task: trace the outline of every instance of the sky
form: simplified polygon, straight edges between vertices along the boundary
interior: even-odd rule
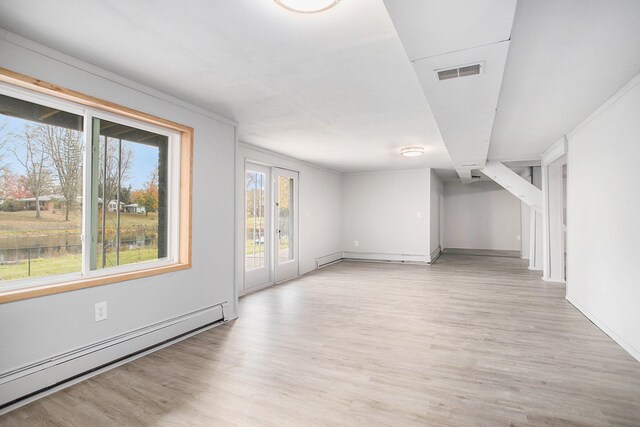
[[[148,181],[152,171],[158,160],[158,149],[154,147],[142,144],[134,143],[128,143],[133,152],[133,167],[130,168],[129,178],[123,184],[124,187],[131,185],[133,190],[139,189],[143,188]],[[0,141],[6,137],[9,133],[22,134],[25,124],[33,122],[0,114],[0,128],[4,125],[6,125],[0,133]],[[2,160],[2,163],[8,165],[12,172],[19,175],[24,174],[24,168],[17,160],[12,152],[7,152]]]

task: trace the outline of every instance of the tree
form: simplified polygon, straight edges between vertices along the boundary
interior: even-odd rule
[[[99,195],[104,199],[104,203],[109,203],[110,200],[115,200],[117,196],[118,186],[118,169],[119,140],[112,138],[106,138],[107,149],[105,162],[105,152],[104,143],[105,137],[101,137],[101,143],[99,149]],[[129,177],[129,172],[133,162],[133,152],[127,141],[122,141],[120,156],[120,184],[124,183]],[[106,178],[105,175],[105,167],[106,169]]]
[[[120,202],[124,203],[125,204],[130,204],[132,201],[132,195],[131,197],[132,190],[132,186],[130,185],[126,187],[121,187],[120,192]]]
[[[82,185],[82,169],[83,165],[82,150],[83,145],[81,132],[60,127],[41,124],[35,126],[34,131],[38,137],[43,143],[44,148],[47,152],[49,161],[55,173],[61,193],[64,199],[65,215],[65,221],[69,221],[69,212],[77,205]]]
[[[134,202],[145,207],[146,215],[149,212],[156,212],[158,209],[159,198],[158,183],[158,167],[156,164],[150,175],[149,180],[143,189],[132,192],[131,197]]]
[[[11,149],[17,161],[24,169],[25,174],[22,178],[22,182],[26,190],[30,192],[35,199],[36,209],[36,218],[40,218],[40,197],[46,189],[50,186],[51,180],[51,172],[47,167],[47,162],[46,149],[38,137],[38,133],[33,126],[26,124],[22,134],[18,136],[19,143]],[[23,149],[20,151],[16,150],[19,145]]]
[[[4,161],[7,153],[6,148],[9,141],[9,134],[5,133],[4,130],[7,126],[6,122],[0,123],[0,171],[4,171],[6,169],[6,165]]]
[[[24,186],[24,180],[19,176],[15,174],[7,167],[3,171],[2,175],[0,178],[0,196],[5,199],[14,199],[16,200],[25,198],[30,195],[28,191]]]

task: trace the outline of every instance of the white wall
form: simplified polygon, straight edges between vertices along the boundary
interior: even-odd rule
[[[444,248],[507,250],[520,251],[520,241],[516,239],[520,232],[520,200],[514,196],[495,182],[475,182],[470,184],[456,183],[444,183]]]
[[[193,178],[193,267],[188,270],[147,278],[14,302],[0,305],[0,374],[80,347],[225,301],[229,302],[228,313],[233,317],[237,311],[234,283],[234,182],[235,126],[201,110],[165,95],[13,35],[0,29],[0,66],[21,73],[128,107],[193,127],[195,131]],[[94,302],[108,302],[108,319],[99,323],[94,322]],[[203,318],[202,325],[212,320]]]
[[[346,257],[354,258],[415,261],[430,262],[430,185],[431,171],[427,168],[419,169],[350,174],[343,176],[343,238],[342,242]]]
[[[433,256],[437,256],[442,244],[441,227],[441,219],[443,206],[440,205],[443,198],[444,190],[444,184],[438,175],[432,170],[431,172],[430,209],[430,252]]]
[[[638,166],[640,162],[640,121],[637,116],[640,109],[640,76],[638,76],[617,95],[607,108],[578,130],[569,135],[567,176],[567,298],[593,321],[640,361],[640,275],[638,271],[638,263],[640,259],[640,194],[638,176]]]
[[[237,201],[238,223],[242,225],[244,221],[244,185],[244,165],[246,161],[251,161],[269,166],[274,166],[292,170],[299,172],[299,273],[304,274],[316,268],[316,259],[323,257],[338,259],[342,257],[342,242],[341,238],[342,222],[342,175],[338,173],[285,156],[246,144],[240,143],[238,148],[237,165]],[[243,277],[244,268],[243,245],[244,241],[242,232],[237,235],[237,253],[236,266],[238,277]],[[243,292],[244,283],[240,283],[240,292]]]

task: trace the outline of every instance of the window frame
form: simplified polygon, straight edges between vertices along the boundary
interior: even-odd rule
[[[82,233],[82,266],[80,272],[11,281],[7,287],[0,289],[0,304],[15,301],[158,275],[191,268],[192,256],[191,246],[192,234],[192,174],[193,152],[193,128],[93,97],[17,73],[0,67],[0,93],[83,116],[84,130]],[[92,207],[90,201],[92,141],[92,118],[97,118],[116,122],[169,136],[168,165],[168,245],[167,258],[94,270],[90,270],[89,257],[91,246],[91,221],[90,214]]]

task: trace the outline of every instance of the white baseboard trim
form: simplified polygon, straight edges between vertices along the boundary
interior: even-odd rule
[[[370,261],[393,262],[407,262],[429,264],[428,255],[404,254],[381,253],[344,251],[344,260],[365,260]]]
[[[54,356],[42,361],[5,372],[0,375],[0,414],[4,413],[58,390],[152,352],[199,332],[204,328],[215,326],[231,319],[228,313],[224,313],[227,303],[221,303],[125,333],[87,346]]]
[[[637,360],[640,362],[640,352],[628,343],[622,338],[613,331],[581,305],[574,300],[568,295],[565,296],[566,300],[571,304],[593,323],[626,351]]]

